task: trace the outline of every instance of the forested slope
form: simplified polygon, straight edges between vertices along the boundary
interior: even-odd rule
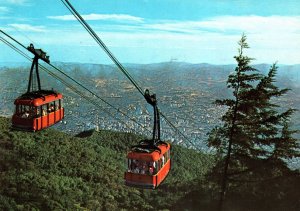
[[[183,148],[179,146],[172,146],[172,169],[168,177],[158,190],[144,190],[126,187],[123,180],[124,172],[126,168],[126,152],[132,144],[136,144],[141,137],[131,134],[108,131],[89,131],[73,136],[50,128],[44,131],[33,133],[10,130],[10,120],[0,116],[0,211],[9,209],[16,210],[47,210],[62,209],[73,210],[77,209],[104,210],[146,210],[161,209],[182,210],[181,206],[185,206],[190,209],[197,209],[197,203],[194,205],[189,203],[185,204],[182,200],[188,194],[199,189],[199,181],[204,181],[205,174],[212,168],[214,161],[212,156],[199,153],[193,150]]]
[[[212,174],[210,170],[218,168],[215,157],[178,146],[172,144],[172,168],[170,174],[157,190],[147,190],[137,189],[125,186],[123,178],[126,167],[126,153],[131,145],[137,143],[141,137],[131,134],[108,131],[86,131],[73,136],[50,128],[44,131],[33,133],[10,130],[10,119],[0,117],[0,210],[181,210],[216,210],[219,196],[219,190],[218,183],[220,179],[219,175]],[[257,163],[259,171],[258,175],[240,175],[240,185],[231,187],[231,191],[227,193],[226,203],[223,210],[300,210],[300,177],[299,170],[292,171],[278,164],[266,163]]]

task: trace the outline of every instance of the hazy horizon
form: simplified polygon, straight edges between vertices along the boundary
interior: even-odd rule
[[[121,63],[124,65],[144,65],[163,64],[170,63],[177,64],[175,63],[181,64],[179,63],[194,65],[199,65],[203,64],[203,65],[222,66],[232,66],[236,65],[235,63],[219,64],[210,63],[204,62],[200,62],[196,63],[181,61],[161,61],[163,62],[144,63]],[[112,65],[116,65],[113,63],[91,63],[87,62],[69,61],[51,61],[51,57],[50,59],[50,63],[55,64],[55,63],[72,64],[82,64],[99,65],[107,65],[111,66]],[[19,62],[11,61],[4,61],[6,62],[0,61],[0,66],[4,66],[7,64],[14,66],[16,65],[20,65],[24,66],[25,65],[31,65],[32,63],[28,61],[17,61]],[[250,65],[254,66],[261,65],[271,65],[275,63],[280,67],[281,66],[295,66],[300,65],[300,63],[292,64],[282,64],[277,62],[269,63],[254,63],[254,62]]]

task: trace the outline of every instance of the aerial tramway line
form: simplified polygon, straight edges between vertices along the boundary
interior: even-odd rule
[[[161,182],[165,179],[169,172],[171,167],[170,152],[170,144],[160,140],[160,115],[164,118],[165,122],[176,132],[183,137],[193,145],[184,134],[179,131],[158,108],[155,94],[150,94],[149,90],[143,90],[131,76],[118,60],[113,55],[102,41],[67,0],[65,1],[61,0],[65,5],[96,41],[103,49],[121,71],[130,81],[142,95],[145,99],[153,108],[154,118],[154,122],[152,134],[152,139],[142,140],[138,145],[132,146],[131,151],[127,153],[128,165],[128,169],[125,173],[125,184],[131,186],[143,188],[157,188]],[[36,77],[35,79],[38,83],[38,90],[33,91],[31,87],[36,87],[32,79],[29,81],[31,89],[28,93],[40,93],[42,100],[46,104],[45,98],[52,94],[41,88],[38,76],[38,67],[39,67],[55,78],[60,81],[76,93],[88,101],[106,112],[115,118],[117,118],[102,107],[93,99],[88,97],[77,89],[72,85],[43,66],[37,63],[39,58],[47,63],[53,68],[76,84],[76,86],[80,87],[89,92],[92,96],[97,98],[130,120],[145,128],[143,125],[100,97],[53,65],[49,63],[49,59],[43,51],[32,46],[26,47],[4,32],[1,29],[0,32],[7,36],[14,41],[34,54],[35,56],[32,62],[31,72],[36,66],[35,73]],[[20,50],[4,39],[0,36],[0,40],[29,60],[32,60]],[[35,119],[40,118],[39,115],[43,107],[38,110],[38,106],[33,106],[36,115]],[[46,107],[51,109],[51,102],[56,100],[49,100]],[[32,101],[40,97],[32,95],[30,99]],[[58,98],[59,93],[53,93]],[[122,122],[126,125],[124,121],[117,119],[118,121]],[[51,125],[46,126],[39,129],[42,129]],[[46,92],[42,95],[43,90]]]
[[[44,66],[39,63],[38,64],[39,68],[41,69],[54,78],[59,81],[75,93],[109,115],[110,116],[130,128],[130,126],[124,121],[116,116],[111,112],[107,109],[98,103],[93,97],[95,97],[100,100],[104,103],[109,107],[113,109],[118,113],[127,118],[141,127],[148,131],[148,129],[142,124],[137,121],[133,118],[129,116],[121,110],[105,100],[95,93],[90,90],[86,87],[71,77],[55,66],[53,64],[47,63],[49,65],[54,69],[56,70],[64,76],[69,79],[76,84],[76,86],[83,88],[83,89],[93,96],[91,97],[87,96],[86,94],[79,90],[73,85],[65,80],[60,76],[59,76],[52,71],[51,71]],[[17,47],[10,42],[4,38],[0,36],[0,40],[6,44],[8,46],[24,57],[28,60],[32,62],[34,60],[30,58],[30,57]],[[14,38],[9,35],[3,31],[1,29],[0,32],[10,39],[15,42],[27,51],[29,49],[22,44]]]
[[[145,99],[147,103],[153,107],[154,118],[152,139],[143,140],[137,145],[131,147],[131,151],[127,154],[128,164],[128,169],[125,173],[125,185],[145,188],[150,188],[155,189],[165,179],[169,172],[171,167],[170,144],[162,141],[160,138],[160,113],[157,104],[156,94],[151,94],[147,88],[144,93],[143,90],[111,52],[104,43],[76,10],[68,0],[61,0],[62,2],[100,46],[111,59],[119,69],[130,81]]]
[[[168,173],[170,168],[170,144],[165,143],[160,140],[160,120],[157,105],[156,95],[151,95],[147,89],[144,96],[146,100],[154,109],[155,118],[154,122],[153,135],[152,139],[141,141],[139,145],[133,146],[127,157],[128,159],[128,171],[125,172],[126,184],[131,186],[135,186],[143,188],[156,188],[164,179]],[[44,100],[43,103],[49,105],[44,108],[51,108],[45,98],[47,98],[54,92],[50,90],[36,90],[33,88],[37,87],[33,84],[33,70],[39,71],[38,67],[39,67],[74,91],[76,93],[98,107],[100,106],[94,101],[90,99],[71,85],[59,77],[37,62],[38,59],[41,59],[58,70],[60,70],[49,63],[49,57],[40,49],[36,50],[32,45],[27,48],[12,37],[0,30],[0,32],[7,36],[14,41],[26,49],[35,52],[39,58],[35,57],[32,61],[32,65],[28,87],[28,91],[17,99],[18,106],[26,105],[37,101]],[[32,111],[35,111],[34,118],[29,117],[29,118],[22,117],[23,125],[21,128],[19,125],[18,129],[24,129],[29,120],[35,122],[39,120],[40,116],[37,116],[41,110],[37,111],[38,107],[33,105]],[[0,40],[29,60],[32,60],[26,54],[6,40],[0,36]],[[15,122],[14,118],[16,118],[18,111],[13,116],[13,124],[14,128]],[[26,128],[29,131],[38,131],[32,129]],[[64,73],[62,74],[73,80],[74,80]],[[76,82],[80,86],[86,89],[87,88]],[[29,115],[30,109],[26,109]],[[123,113],[118,108],[117,111]],[[38,81],[38,76],[36,76],[36,80]],[[23,102],[19,100],[23,98]],[[107,105],[111,106],[113,105],[109,104]],[[45,116],[50,115],[50,113],[46,115]]]

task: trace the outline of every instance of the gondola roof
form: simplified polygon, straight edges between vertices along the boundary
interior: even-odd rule
[[[152,161],[156,161],[160,159],[161,155],[168,151],[170,148],[170,144],[161,144],[156,147],[160,150],[157,150],[153,148],[135,147],[128,153],[127,158],[129,159],[133,159],[142,160],[148,162]]]
[[[62,99],[62,94],[55,92],[57,91],[49,90],[42,90],[38,91],[30,92],[24,94],[17,98],[14,102],[15,105],[19,105],[19,104],[31,106],[38,106],[60,99]]]

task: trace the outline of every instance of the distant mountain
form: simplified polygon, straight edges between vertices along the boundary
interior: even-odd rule
[[[231,90],[227,89],[226,82],[229,74],[235,70],[235,65],[214,65],[205,63],[195,64],[180,62],[163,62],[165,63],[141,64],[124,64],[127,70],[143,89],[149,89],[157,95],[160,108],[194,142],[198,145],[203,146],[209,132],[212,128],[220,123],[220,117],[226,109],[214,105],[214,100],[231,97]],[[152,114],[145,101],[115,65],[70,63],[53,62],[54,65],[59,67],[69,75],[102,97],[109,102],[137,119],[151,130]],[[58,127],[65,131],[79,132],[83,130],[94,128],[99,123],[102,128],[128,131],[124,124],[117,124],[101,110],[97,109],[88,102],[82,99],[62,83],[41,71],[42,88],[55,89],[61,92],[66,96],[65,105],[70,113],[66,115],[65,123]],[[25,66],[13,67],[4,66],[0,67],[0,84],[2,88],[0,95],[0,115],[10,115],[13,111],[13,99],[26,90],[28,74],[30,65],[26,64]],[[290,92],[278,101],[283,108],[295,108],[300,110],[300,65],[280,65],[276,79],[277,85],[282,88],[291,88]],[[166,139],[172,139],[182,142],[182,138],[173,133],[163,121],[162,133]],[[253,66],[265,74],[266,74],[272,64],[259,64]],[[300,129],[300,114],[298,110],[293,117],[294,128]],[[87,93],[67,78],[56,71],[52,71],[88,95]],[[146,132],[141,128],[132,126],[131,130]],[[120,118],[127,121],[121,114]],[[86,109],[91,112],[83,113]],[[96,120],[97,115],[101,120]],[[101,102],[104,107],[108,107]]]
[[[4,68],[5,67],[10,68],[19,67],[23,67],[27,66],[26,67],[30,65],[28,62],[1,62],[0,60],[0,70]]]
[[[221,65],[217,65],[205,63],[194,64],[182,62],[164,62],[160,63],[140,64],[133,64],[129,63],[123,64],[128,70],[131,74],[141,74],[145,73],[150,74],[155,74],[161,71],[167,71],[178,74],[185,72],[191,72],[200,71],[204,74],[208,74],[212,77],[227,77],[229,73],[233,71],[235,67],[235,64]],[[114,71],[117,71],[115,66],[111,64],[111,65],[83,63],[69,62],[52,62],[53,65],[58,66],[63,69],[67,71],[73,70],[75,68],[79,68],[87,73],[91,74],[95,74],[101,72],[105,73],[110,74]],[[300,64],[290,65],[280,65],[279,63],[278,76],[283,77],[287,77],[292,79],[296,81],[300,81]],[[13,62],[0,62],[0,69],[3,69],[5,67],[9,68],[16,67],[28,67],[31,65],[27,62],[21,62],[17,63]],[[267,72],[271,65],[272,64],[257,64],[252,66],[259,70],[263,73]]]

